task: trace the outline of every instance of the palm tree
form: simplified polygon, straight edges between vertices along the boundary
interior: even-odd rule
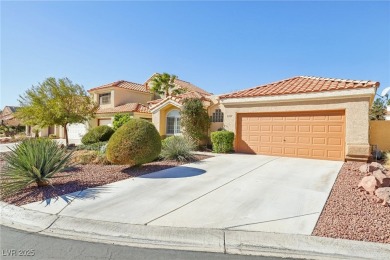
[[[175,95],[180,94],[185,92],[185,90],[181,88],[177,88],[177,84],[176,86],[175,81],[177,78],[177,76],[172,74],[173,75],[171,75],[167,73],[164,73],[160,74],[155,74],[151,80],[151,91],[157,94],[161,95],[165,95],[165,97],[169,96],[171,93],[171,95]]]

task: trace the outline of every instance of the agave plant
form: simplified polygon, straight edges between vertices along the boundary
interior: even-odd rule
[[[70,166],[70,159],[73,153],[67,152],[66,148],[61,148],[55,141],[48,139],[39,139],[28,139],[23,141],[3,157],[6,163],[5,167],[1,171],[1,192],[2,196],[8,196],[13,194],[35,182],[40,187],[50,185],[50,179],[57,173]]]

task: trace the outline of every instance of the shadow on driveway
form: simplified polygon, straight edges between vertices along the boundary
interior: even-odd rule
[[[185,178],[198,176],[203,174],[207,172],[206,171],[201,169],[190,167],[179,166],[172,168],[144,175],[137,177],[140,178],[160,179],[169,178]]]

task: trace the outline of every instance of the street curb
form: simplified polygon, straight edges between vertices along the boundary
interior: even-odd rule
[[[291,257],[303,259],[370,259],[383,260],[388,259],[390,252],[390,245],[387,244],[327,238],[303,235],[229,230],[194,228],[183,228],[156,226],[138,225],[101,221],[54,215],[31,210],[0,202],[1,216],[0,224],[6,226],[52,236],[94,242],[132,246],[137,247],[209,252],[245,255],[251,255],[285,257]]]

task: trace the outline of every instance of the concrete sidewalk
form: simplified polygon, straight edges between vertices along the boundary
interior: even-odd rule
[[[232,254],[288,257],[298,259],[364,259],[387,260],[390,253],[390,245],[384,244],[317,237],[303,235],[227,230],[168,227],[137,225],[76,218],[39,212],[18,207],[1,202],[1,220],[0,224],[14,228],[47,235],[78,240],[136,247],[169,249],[193,251],[214,252]]]
[[[231,154],[218,156],[201,161],[141,176],[63,196],[58,200],[49,200],[42,202],[37,202],[23,206],[28,209],[65,216],[103,221],[132,224],[192,228],[203,228],[260,231],[311,235],[337,175],[343,163],[339,162],[293,158],[285,158],[256,155]]]

